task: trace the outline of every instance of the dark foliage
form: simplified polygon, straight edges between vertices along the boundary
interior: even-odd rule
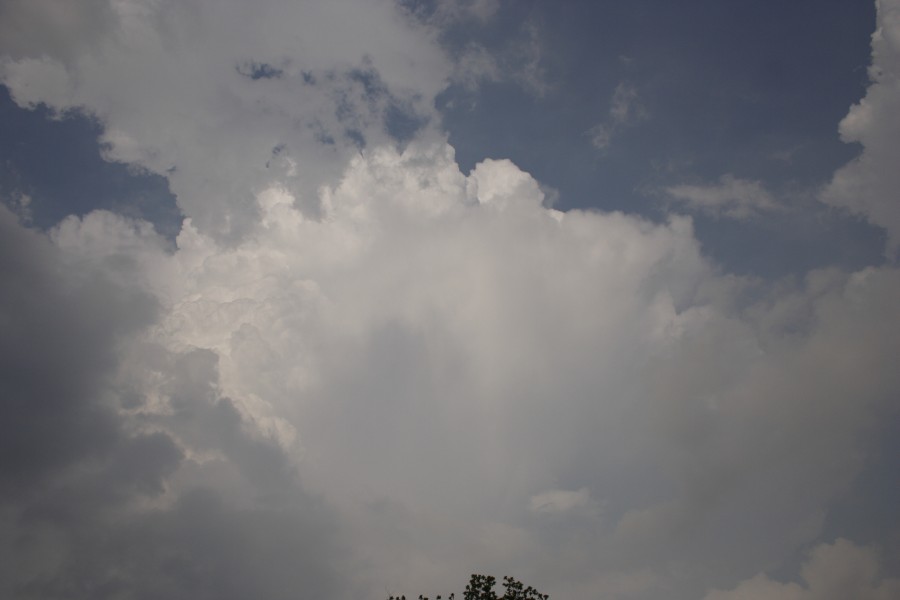
[[[505,590],[503,596],[498,596],[494,590],[496,579],[492,576],[477,574],[473,573],[463,595],[463,600],[548,600],[550,595],[542,594],[530,586],[526,587],[519,581],[509,576],[504,577],[503,586]],[[407,600],[405,596],[390,596],[389,600]],[[431,600],[426,596],[418,595],[418,600]],[[447,600],[455,600],[455,594],[451,593]],[[441,600],[441,595],[437,595],[435,600]]]

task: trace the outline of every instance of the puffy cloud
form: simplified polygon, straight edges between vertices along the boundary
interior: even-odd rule
[[[488,20],[498,7],[491,1],[439,3],[429,19],[388,0],[329,3],[269,0],[251,9],[236,1],[197,0],[190,3],[98,0],[76,8],[65,2],[43,0],[34,3],[14,2],[4,9],[10,16],[0,34],[0,79],[20,106],[47,105],[60,112],[78,109],[96,117],[106,126],[101,140],[108,160],[124,162],[166,176],[183,212],[203,231],[213,232],[221,239],[239,239],[257,217],[255,194],[278,182],[288,181],[295,192],[295,200],[311,218],[319,215],[318,187],[335,182],[344,163],[362,148],[424,135],[440,121],[433,100],[453,80],[511,79],[539,93],[544,87],[540,64],[540,45],[536,28],[528,26],[509,47],[493,52],[482,49],[453,57],[438,44],[442,30],[465,16]],[[27,46],[21,31],[30,31]]]
[[[14,3],[6,10],[47,30],[51,42],[65,33],[65,53],[36,35],[35,49],[12,52],[0,60],[0,78],[21,106],[44,103],[57,110],[81,109],[102,119],[107,158],[136,165],[167,176],[181,207],[201,229],[232,238],[241,234],[255,217],[254,195],[273,181],[289,179],[300,192],[297,202],[315,216],[318,186],[340,173],[339,166],[361,146],[406,138],[434,117],[433,98],[446,84],[452,67],[434,41],[435,31],[403,16],[389,1],[328,3],[273,0],[250,8],[240,2],[199,1],[182,3],[131,0],[122,2],[95,2],[77,10],[62,2]],[[12,27],[0,30],[4,46],[22,46]],[[96,20],[84,14],[90,8],[110,17]],[[71,20],[92,24],[85,30],[64,24]]]
[[[231,400],[218,394],[217,356],[202,350],[172,352],[137,340],[161,313],[155,290],[139,275],[150,257],[165,258],[164,244],[147,224],[137,224],[100,212],[86,221],[65,223],[52,240],[21,227],[9,210],[0,206],[0,274],[4,283],[0,297],[0,386],[4,415],[0,429],[0,565],[0,594],[4,597],[130,597],[237,598],[256,592],[272,598],[295,597],[297,588],[321,597],[341,596],[332,563],[340,551],[329,509],[300,488],[289,459],[270,436],[252,434]],[[81,253],[65,256],[59,251],[74,239],[77,234]]]
[[[878,557],[873,549],[858,546],[844,539],[839,539],[832,544],[823,544],[814,548],[801,571],[803,585],[795,583],[779,583],[762,574],[741,583],[733,590],[712,592],[706,596],[706,600],[829,600],[843,598],[857,598],[861,600],[887,600],[900,596],[900,579],[882,579],[878,578],[879,564]]]
[[[180,3],[133,0],[108,4],[115,17],[97,24],[92,46],[67,42],[65,58],[17,45],[0,68],[18,102],[87,109],[104,122],[108,156],[167,175],[188,218],[172,246],[148,224],[101,211],[66,219],[45,236],[29,231],[0,208],[3,421],[0,511],[0,591],[9,597],[312,597],[339,598],[455,588],[471,571],[509,572],[555,595],[696,598],[784,562],[820,535],[831,504],[852,484],[900,390],[894,362],[900,351],[900,272],[891,268],[813,272],[802,282],[763,283],[728,276],[702,255],[689,218],[676,216],[658,223],[618,213],[552,210],[536,180],[507,160],[488,159],[462,174],[444,137],[417,122],[434,116],[431,102],[454,70],[435,42],[436,31],[385,3]],[[760,203],[708,195],[705,203],[725,212],[760,210]],[[631,119],[634,97],[625,90],[612,102],[612,121]],[[723,186],[755,191],[747,182],[723,179]]]
[[[412,143],[403,152],[391,147],[371,148],[350,162],[337,183],[322,190],[322,218],[310,219],[296,206],[290,185],[268,188],[257,195],[258,220],[239,244],[224,245],[186,222],[173,253],[147,228],[102,212],[63,222],[51,236],[72,264],[106,266],[122,285],[154,295],[160,308],[158,320],[121,353],[115,390],[131,399],[123,421],[173,440],[179,453],[146,459],[156,484],[137,488],[175,525],[199,484],[208,502],[224,501],[266,532],[270,518],[298,519],[298,530],[282,533],[303,557],[308,545],[298,540],[321,508],[308,508],[308,490],[320,498],[342,531],[320,530],[314,544],[353,546],[352,554],[330,553],[328,567],[349,573],[347,590],[451,589],[472,570],[512,571],[557,594],[591,598],[600,590],[641,597],[662,590],[681,598],[734,583],[816,538],[829,505],[850,483],[865,459],[865,439],[900,387],[889,363],[900,339],[895,302],[900,276],[892,269],[815,273],[804,285],[774,289],[722,276],[700,254],[687,219],[655,224],[615,213],[560,212],[542,207],[538,184],[508,161],[486,161],[467,176],[459,172],[449,145]],[[245,563],[247,587],[267,578],[249,554],[209,556],[217,569]],[[271,547],[240,519],[222,534],[265,555]],[[188,537],[169,537],[192,574],[198,568]],[[208,521],[210,536],[222,521]]]
[[[777,211],[782,208],[765,188],[761,182],[737,178],[729,174],[722,176],[718,183],[694,185],[684,184],[667,187],[665,191],[668,196],[685,205],[689,210],[710,215],[714,217],[737,219],[741,220],[756,217],[768,212]]]
[[[896,167],[900,157],[900,148],[896,142],[900,137],[900,41],[900,3],[895,0],[876,0],[878,28],[872,37],[872,64],[869,70],[871,83],[864,98],[853,106],[840,124],[840,136],[845,142],[862,144],[862,151],[858,157],[835,173],[822,195],[823,202],[846,208],[863,216],[873,224],[884,228],[888,234],[887,254],[895,255],[900,244],[900,203],[896,194],[900,186],[900,175]]]
[[[0,460],[0,489],[7,493],[24,493],[59,469],[115,445],[120,434],[111,409],[97,398],[105,374],[114,368],[114,355],[119,339],[154,320],[156,305],[152,296],[115,285],[97,269],[81,273],[60,273],[58,250],[43,237],[21,228],[8,208],[0,207],[1,242],[0,265],[3,289],[0,295],[2,374],[0,378],[5,416],[0,427],[0,440],[3,450]]]

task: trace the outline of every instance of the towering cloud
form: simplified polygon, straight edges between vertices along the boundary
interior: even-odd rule
[[[438,126],[432,102],[454,69],[435,41],[435,26],[387,3],[268,2],[251,10],[240,3],[130,1],[89,6],[107,16],[94,40],[36,47],[6,33],[0,73],[18,102],[87,110],[104,122],[108,157],[167,175],[187,219],[174,243],[157,235],[151,224],[104,211],[66,219],[45,234],[26,229],[5,209],[0,210],[0,380],[6,417],[0,425],[0,595],[16,598],[354,598],[457,588],[471,571],[511,573],[560,598],[751,598],[761,592],[818,600],[833,580],[879,600],[896,587],[893,579],[875,577],[873,554],[852,542],[822,539],[830,508],[852,486],[895,411],[900,379],[894,364],[900,352],[900,271],[888,265],[849,273],[826,268],[797,281],[767,282],[729,275],[702,253],[689,218],[674,216],[655,222],[629,214],[549,209],[537,180],[508,160],[486,159],[464,174]],[[779,583],[759,573],[791,562],[807,545],[821,543],[802,571],[806,587]],[[726,212],[760,209],[767,199],[723,200],[701,193],[698,202]],[[58,9],[53,2],[8,5],[21,19],[39,20]],[[490,19],[493,3],[448,4],[445,15],[469,9]],[[846,577],[833,579],[831,565],[847,560]]]
[[[900,65],[900,4],[895,0],[877,0],[878,26],[872,37],[872,64],[869,69],[871,84],[865,97],[851,109],[839,126],[843,141],[860,143],[863,149],[859,157],[837,171],[823,195],[824,202],[847,208],[886,230],[888,234],[887,253],[894,257],[900,245],[900,204],[897,191],[900,187],[900,179],[896,167],[900,157],[900,149],[897,142],[900,137]]]

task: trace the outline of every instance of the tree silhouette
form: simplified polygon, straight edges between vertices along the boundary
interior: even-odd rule
[[[512,577],[505,576],[503,586],[505,590],[503,597],[498,597],[494,590],[496,578],[492,576],[477,574],[472,575],[463,595],[463,600],[548,600],[550,595],[542,594],[530,586],[526,587],[520,582]],[[405,596],[390,596],[389,600],[407,600]],[[417,600],[430,600],[428,596],[419,595]],[[455,594],[451,593],[447,600],[455,600]],[[441,595],[437,595],[435,600],[441,600]]]

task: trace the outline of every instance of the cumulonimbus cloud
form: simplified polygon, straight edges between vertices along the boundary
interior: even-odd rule
[[[68,219],[51,236],[72,263],[104,268],[124,286],[152,296],[160,307],[159,317],[122,354],[116,390],[127,389],[131,404],[120,416],[140,432],[166,432],[183,456],[155,510],[176,511],[196,475],[212,490],[229,490],[255,507],[254,476],[289,494],[314,494],[326,501],[364,565],[356,585],[450,586],[475,557],[483,565],[543,572],[563,557],[580,556],[573,581],[548,580],[549,585],[586,598],[597,575],[654,568],[653,586],[677,585],[664,573],[680,560],[714,565],[713,584],[751,573],[819,534],[827,505],[859,472],[866,433],[900,386],[885,361],[898,350],[894,298],[900,278],[892,269],[815,273],[804,286],[770,293],[748,305],[749,283],[721,276],[701,255],[687,219],[659,225],[619,214],[555,211],[542,206],[538,185],[507,160],[481,164],[469,177],[459,172],[450,146],[412,144],[402,153],[387,146],[365,152],[350,163],[337,184],[322,190],[323,218],[311,219],[296,207],[289,187],[271,187],[257,195],[260,218],[239,245],[224,245],[186,222],[173,254],[152,230],[106,213]],[[552,528],[533,505],[549,489],[577,489],[604,511],[557,511]]]
[[[19,101],[83,107],[105,120],[109,156],[168,175],[187,218],[173,246],[148,224],[103,211],[66,219],[46,235],[28,231],[2,211],[2,305],[4,384],[18,400],[7,421],[16,454],[4,455],[0,566],[6,596],[265,597],[378,597],[383,592],[454,589],[471,571],[509,572],[559,597],[701,597],[711,589],[729,590],[821,538],[828,509],[859,473],[900,388],[894,362],[900,351],[900,273],[892,267],[813,271],[802,281],[773,284],[729,276],[702,254],[689,218],[673,216],[659,223],[624,214],[547,209],[539,183],[508,160],[486,160],[463,174],[442,134],[427,126],[399,145],[388,124],[391,105],[425,118],[449,68],[429,33],[385,3],[362,3],[367,28],[327,41],[315,32],[338,19],[333,6],[306,5],[300,36],[288,35],[299,13],[287,2],[250,15],[236,4],[162,4],[122,2],[104,42],[69,61],[21,48],[3,64],[3,77]],[[203,37],[242,30],[234,46]],[[370,39],[372,22],[382,24],[391,40]]]

